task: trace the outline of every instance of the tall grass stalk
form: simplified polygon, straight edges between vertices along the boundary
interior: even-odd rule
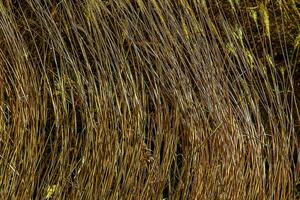
[[[186,0],[174,1],[142,0],[134,1],[126,0],[42,1],[34,0],[12,1],[0,1],[0,199],[296,199],[300,171],[299,136],[299,113],[298,109],[300,88],[299,47],[299,12],[295,1],[210,1]]]

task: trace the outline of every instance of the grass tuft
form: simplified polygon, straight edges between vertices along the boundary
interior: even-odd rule
[[[188,0],[172,1],[113,0],[36,1],[32,0],[14,1],[0,1],[0,199],[246,199],[299,199],[300,162],[299,145],[300,133],[299,102],[300,98],[299,37],[300,18],[298,1],[254,1]]]

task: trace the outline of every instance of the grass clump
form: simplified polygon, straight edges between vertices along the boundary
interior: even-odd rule
[[[296,1],[196,1],[157,1],[99,0],[69,1],[47,1],[26,0],[0,2],[0,195],[4,199],[297,199],[299,194],[300,155],[299,150],[299,113],[298,108],[300,95],[299,40],[299,6]]]

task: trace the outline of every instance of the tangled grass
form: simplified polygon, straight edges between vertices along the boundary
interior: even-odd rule
[[[299,57],[300,33],[299,29],[300,7],[296,0],[250,0],[246,1],[232,0],[180,0],[176,1],[140,0],[103,0],[65,1],[27,0],[17,1],[7,0],[0,3],[0,199],[282,199],[297,199],[299,194],[300,160],[299,148],[300,126],[298,106],[300,97],[300,76]]]

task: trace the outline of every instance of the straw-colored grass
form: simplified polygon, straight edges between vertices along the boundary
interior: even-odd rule
[[[202,199],[299,199],[300,156],[299,149],[300,125],[298,107],[300,98],[299,35],[300,3],[295,0],[242,1],[236,0],[182,0],[176,1],[144,0],[87,0],[79,1],[55,0],[51,1],[27,0],[17,1],[8,0],[0,2],[0,199]]]

